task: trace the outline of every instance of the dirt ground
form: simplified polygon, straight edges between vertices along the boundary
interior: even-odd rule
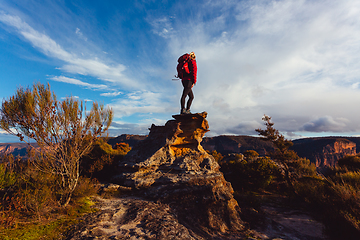
[[[168,205],[157,202],[153,202],[133,196],[106,199],[105,198],[95,197],[97,211],[84,217],[81,222],[70,231],[67,238],[68,240],[87,239],[208,239],[200,233],[193,229],[185,223],[178,220],[176,216],[171,210]],[[272,201],[258,206],[259,211],[248,207],[243,210],[244,221],[249,221],[249,229],[241,235],[227,235],[214,237],[213,239],[246,239],[307,240],[321,240],[330,239],[324,232],[325,227],[322,223],[314,219],[312,214],[301,209],[295,209],[283,206],[281,201]]]

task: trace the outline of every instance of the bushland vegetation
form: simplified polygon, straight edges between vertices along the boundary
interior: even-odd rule
[[[62,239],[62,233],[66,232],[68,227],[76,222],[79,216],[95,210],[90,206],[94,204],[90,197],[99,193],[100,181],[104,182],[108,180],[114,172],[115,175],[117,165],[131,148],[125,143],[118,143],[114,148],[110,145],[106,143],[106,139],[100,137],[94,144],[93,149],[87,154],[82,157],[80,163],[80,176],[70,202],[66,207],[61,206],[58,201],[61,190],[59,183],[61,180],[55,175],[48,172],[41,171],[27,159],[15,158],[11,155],[5,155],[0,160],[0,239]]]
[[[58,101],[56,96],[50,89],[50,85],[45,85],[38,83],[33,85],[33,88],[18,88],[15,94],[2,102],[0,125],[2,129],[11,134],[19,137],[21,141],[28,142],[32,139],[38,144],[39,148],[32,148],[30,161],[42,172],[46,172],[53,175],[58,178],[59,196],[58,201],[60,205],[65,206],[70,202],[71,197],[77,186],[80,175],[80,158],[90,151],[94,143],[102,134],[106,132],[111,123],[113,115],[111,109],[105,109],[104,106],[94,102],[91,110],[87,111],[86,106],[83,102],[70,97],[62,101]]]
[[[119,163],[123,160],[123,158],[131,149],[127,143],[122,142],[118,143],[113,147],[106,142],[104,138],[99,138],[95,143],[93,148],[91,152],[81,158],[81,173],[85,176],[91,178],[95,178],[100,181],[108,182],[112,176],[116,175],[117,171],[117,167]]]
[[[235,196],[240,203],[246,201],[254,207],[261,201],[261,197],[253,197],[262,195],[265,191],[268,194],[285,196],[291,200],[291,203],[305,204],[311,211],[317,213],[325,224],[329,233],[337,239],[359,239],[360,233],[360,156],[348,156],[338,161],[338,166],[334,168],[330,168],[323,174],[317,173],[315,165],[311,163],[308,159],[301,158],[293,151],[288,148],[293,145],[291,141],[286,139],[280,132],[273,127],[274,123],[270,121],[272,117],[264,116],[263,120],[266,127],[264,130],[260,129],[255,129],[263,139],[273,143],[275,150],[267,153],[267,156],[260,157],[255,151],[251,150],[241,154],[234,154],[223,156],[220,153],[212,152],[219,163],[226,179],[230,181],[235,191]]]
[[[34,84],[32,89],[19,87],[15,95],[3,101],[0,111],[1,116],[0,127],[8,133],[18,136],[20,140],[26,142],[35,141],[39,147],[35,148],[29,144],[28,155],[24,158],[15,158],[11,155],[2,156],[0,160],[0,239],[61,239],[61,234],[67,227],[73,223],[79,214],[90,211],[91,200],[89,196],[96,194],[99,187],[99,182],[93,175],[97,174],[107,166],[115,163],[115,159],[119,160],[129,149],[129,145],[121,144],[114,150],[100,137],[106,132],[112,122],[112,110],[94,102],[91,109],[87,110],[84,103],[71,97],[59,102],[55,94],[51,92],[49,85]],[[99,159],[108,161],[99,163]]]

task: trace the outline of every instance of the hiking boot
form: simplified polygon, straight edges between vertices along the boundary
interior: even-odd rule
[[[190,109],[187,109],[185,112],[185,114],[191,114]]]
[[[185,109],[181,109],[180,114],[186,114],[186,110]]]

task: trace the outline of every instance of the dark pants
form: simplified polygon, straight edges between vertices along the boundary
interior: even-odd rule
[[[186,109],[189,110],[192,102],[194,98],[194,93],[193,95],[192,89],[193,81],[186,80],[182,80],[183,88],[184,86],[183,92],[182,94],[180,104],[181,102],[181,109],[184,109],[185,105],[185,100],[186,96],[189,96],[189,100],[188,98]]]

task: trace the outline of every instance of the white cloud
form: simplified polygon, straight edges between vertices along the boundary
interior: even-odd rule
[[[139,86],[137,82],[128,78],[124,73],[126,67],[121,64],[114,64],[110,65],[96,58],[92,59],[85,59],[78,57],[75,53],[71,53],[65,50],[51,38],[45,34],[37,31],[30,26],[25,22],[21,20],[18,16],[14,16],[3,13],[0,13],[0,21],[16,29],[20,35],[21,35],[35,47],[48,56],[64,61],[66,63],[61,69],[70,73],[94,76],[104,81],[123,85],[132,88]],[[81,34],[80,30],[76,33]]]
[[[78,37],[83,40],[87,41],[87,39],[83,34],[79,28],[76,28],[75,32]]]
[[[120,92],[109,92],[107,93],[102,93],[99,95],[103,96],[108,97],[114,97],[124,93]]]
[[[140,124],[128,123],[116,122],[112,122],[112,123],[108,131],[109,132],[109,136],[118,136],[122,134],[148,134],[149,130],[148,131],[149,125],[147,124]]]
[[[68,97],[62,97],[60,98],[64,100],[67,99],[71,99],[71,98],[75,99],[79,99],[79,96],[72,96]]]
[[[171,23],[171,18],[167,17],[164,17],[160,18],[149,20],[148,21],[152,27],[152,31],[156,34],[162,37],[166,38],[172,35],[174,30]]]
[[[181,89],[180,85],[171,89],[169,83],[162,80],[171,78],[175,72],[176,60],[182,53],[193,51],[197,54],[198,70],[198,82],[194,89],[195,97],[191,112],[207,111],[211,134],[249,134],[262,124],[261,117],[265,114],[272,116],[277,128],[291,136],[308,130],[330,132],[338,131],[349,132],[360,132],[359,115],[354,106],[360,101],[359,87],[360,67],[360,2],[351,0],[336,1],[308,0],[293,1],[289,0],[266,1],[260,0],[237,1],[231,0],[200,2],[186,2],[190,6],[175,4],[178,15],[168,16],[175,9],[168,9],[159,15],[159,11],[148,11],[145,20],[153,27],[148,31],[154,34],[147,38],[148,29],[142,32],[141,41],[136,41],[130,46],[136,49],[136,59],[127,59],[127,66],[91,57],[81,57],[74,47],[72,51],[61,45],[44,32],[35,30],[18,17],[0,12],[0,22],[10,26],[34,46],[48,56],[65,61],[60,69],[70,73],[94,77],[109,83],[123,85],[125,89],[109,88],[100,96],[107,97],[120,96],[111,103],[117,119],[125,116],[138,122],[143,118],[152,121],[160,121],[162,115],[170,118],[170,113],[178,112]],[[72,78],[67,79],[58,77],[62,81],[93,89],[101,89],[101,84],[91,84]],[[127,71],[143,76],[150,89],[128,77]],[[85,36],[80,29],[92,29],[77,23],[78,28],[71,25],[69,32],[77,34],[77,39]],[[113,56],[112,47],[101,49],[97,52],[109,52],[108,56]],[[113,37],[112,33],[107,33],[106,39]],[[133,39],[134,33],[130,32],[129,39]],[[126,48],[121,43],[115,47]],[[125,94],[130,87],[133,92]],[[127,38],[122,32],[118,35]],[[121,25],[117,21],[113,26]],[[143,129],[133,125],[134,129]],[[88,43],[92,40],[89,35]],[[186,15],[190,18],[181,18]]]
[[[48,78],[55,81],[62,82],[72,84],[85,87],[87,88],[99,90],[103,90],[109,88],[105,85],[101,84],[93,84],[87,83],[77,79],[65,77],[66,76],[57,76],[53,77]]]
[[[354,1],[294,1],[282,0],[269,2],[259,1],[235,2],[239,7],[232,7],[240,12],[236,15],[238,20],[226,25],[233,15],[226,7],[219,9],[224,20],[217,23],[200,21],[203,15],[185,26],[192,35],[191,39],[177,35],[168,40],[175,58],[187,49],[194,50],[197,55],[198,69],[198,82],[194,89],[195,97],[192,110],[200,112],[206,110],[209,114],[210,129],[223,134],[224,129],[232,130],[228,133],[250,132],[254,126],[246,123],[256,121],[260,123],[264,113],[274,117],[277,126],[280,130],[292,132],[298,131],[316,115],[332,117],[336,123],[322,124],[322,131],[360,131],[358,121],[360,114],[350,106],[360,101],[358,85],[360,73],[360,30],[359,26],[360,2]],[[220,32],[216,37],[208,32],[211,27],[213,32]],[[350,121],[339,122],[339,118],[345,118]],[[246,15],[244,11],[244,3],[246,7]],[[204,8],[204,15],[208,14]]]
[[[178,107],[175,108],[172,102],[171,103],[163,93],[159,93],[147,91],[137,91],[129,93],[114,101],[113,103],[109,104],[114,111],[115,117],[122,118],[120,117],[129,116],[135,114],[145,114],[149,115],[153,114],[160,113],[172,112],[177,111]]]

